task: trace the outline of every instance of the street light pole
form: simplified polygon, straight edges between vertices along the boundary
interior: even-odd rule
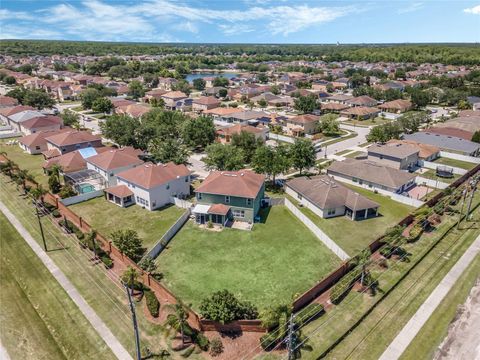
[[[123,284],[126,290],[130,309],[132,315],[132,319],[134,330],[135,337],[136,355],[137,360],[141,360],[140,342],[139,335],[138,327],[135,310],[135,306],[134,306],[128,286],[125,283]]]
[[[45,238],[42,223],[40,217],[39,211],[38,208],[38,203],[39,202],[35,201],[35,206],[37,219],[39,224],[40,231],[43,243],[45,252],[48,252]]]

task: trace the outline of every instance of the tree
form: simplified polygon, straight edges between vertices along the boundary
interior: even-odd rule
[[[149,103],[150,103],[151,106],[155,108],[159,108],[163,109],[165,106],[165,100],[162,98],[152,98]]]
[[[229,85],[229,80],[226,78],[222,76],[218,77],[215,77],[214,81],[213,82],[213,86],[218,87],[225,87]]]
[[[243,150],[235,147],[231,145],[224,145],[219,143],[215,143],[207,146],[206,150],[207,156],[203,160],[207,166],[207,168],[211,170],[214,169],[222,171],[230,171],[239,170],[244,167],[244,157]]]
[[[313,95],[310,95],[306,96],[299,96],[298,98],[294,99],[294,107],[295,109],[304,113],[312,113],[318,107],[317,102],[317,98]]]
[[[227,97],[228,93],[227,89],[222,89],[224,88],[220,89],[218,92],[218,96],[221,98],[223,98]]]
[[[44,187],[40,184],[31,190],[30,194],[32,195],[36,202],[41,201],[39,202],[43,204],[44,200],[43,198],[44,196],[47,192],[47,190],[43,188]]]
[[[157,266],[154,259],[149,255],[146,255],[139,263],[138,265],[145,271],[151,273],[155,272],[157,268]]]
[[[123,81],[124,81],[133,77],[134,76],[134,72],[133,71],[129,66],[125,65],[116,65],[111,67],[108,71],[108,76],[112,79],[119,78]]]
[[[47,93],[41,90],[30,90],[26,91],[22,104],[34,107],[40,110],[46,108],[51,108],[55,104],[55,100],[50,97]]]
[[[100,123],[100,127],[105,138],[110,139],[116,143],[121,146],[131,146],[135,148],[140,148],[143,150],[147,149],[145,147],[141,147],[137,141],[136,132],[141,126],[140,121],[127,115],[114,115],[107,118],[104,122]]]
[[[264,99],[260,99],[257,103],[262,109],[267,107],[268,104],[266,100]]]
[[[326,114],[321,116],[318,124],[317,129],[318,131],[323,133],[324,135],[331,136],[339,135],[340,133],[340,128],[339,124],[337,120],[337,115],[333,114]]]
[[[63,199],[71,197],[76,195],[76,193],[72,186],[68,183],[64,185],[59,192],[59,196]]]
[[[409,133],[413,133],[418,131],[421,124],[428,122],[430,118],[429,117],[426,112],[416,112],[412,111],[404,114],[397,119],[396,123],[404,132]]]
[[[411,94],[411,100],[414,105],[418,108],[427,106],[431,101],[431,98],[428,92],[417,89],[414,89]]]
[[[370,133],[367,136],[367,141],[372,142],[386,142],[392,139],[398,139],[403,131],[399,124],[393,123],[385,123],[387,124],[377,126],[371,129]]]
[[[231,141],[231,145],[242,150],[243,150],[244,160],[245,163],[250,163],[255,152],[256,148],[263,145],[263,141],[259,138],[257,139],[254,134],[243,130],[239,133],[233,134]]]
[[[264,83],[264,84],[268,82],[269,79],[267,74],[263,73],[260,73],[258,76],[258,80],[260,83]]]
[[[169,138],[164,140],[154,139],[150,142],[148,149],[151,154],[156,161],[163,163],[173,162],[176,164],[186,164],[188,160],[188,150],[183,143],[182,139],[178,138]]]
[[[478,130],[476,131],[475,131],[472,137],[471,141],[473,142],[480,143],[480,131]]]
[[[141,82],[137,80],[134,80],[129,83],[128,88],[128,95],[132,97],[133,99],[137,100],[145,95],[145,90]]]
[[[81,102],[84,109],[91,109],[95,100],[101,97],[102,97],[102,93],[98,90],[94,88],[86,88],[80,95]]]
[[[276,176],[287,171],[290,167],[291,162],[289,157],[288,150],[287,146],[280,144],[274,148],[269,146],[261,146],[257,148],[253,157],[252,161],[252,165],[255,171],[255,172],[264,174],[269,177],[272,176],[272,184],[275,184],[275,180]]]
[[[223,324],[236,320],[245,319],[255,319],[258,315],[258,311],[253,305],[248,302],[243,302],[237,299],[232,293],[227,290],[222,290],[212,294],[211,297],[203,299],[200,306],[200,312],[203,317],[210,320],[217,321]]]
[[[63,119],[63,123],[65,126],[72,127],[74,128],[79,127],[80,123],[79,122],[79,115],[76,113],[68,109],[65,109],[61,115],[62,119]]]
[[[203,149],[208,145],[212,143],[215,139],[215,128],[212,117],[206,116],[201,116],[195,119],[191,118],[184,123],[182,132],[184,140],[187,146],[194,148],[198,148]]]
[[[280,93],[280,89],[277,85],[273,85],[270,87],[270,91],[275,95],[279,95]]]
[[[142,246],[142,241],[139,237],[137,231],[130,229],[125,229],[121,230],[117,230],[111,233],[112,240],[115,245],[120,251],[131,259],[136,262],[140,260],[144,252],[144,248]]]
[[[54,194],[58,193],[61,189],[60,176],[60,174],[62,170],[61,166],[57,164],[53,164],[51,168],[49,170],[50,175],[48,180],[48,184],[50,189]]]
[[[20,183],[25,194],[27,193],[27,182],[35,183],[35,179],[34,178],[28,171],[29,170],[22,169],[18,169],[17,172],[17,176]]]
[[[12,85],[16,84],[16,79],[12,76],[7,76],[2,80],[8,85]]]
[[[191,92],[190,85],[187,80],[180,80],[173,84],[172,86],[172,90],[179,91],[183,92],[184,93],[188,96],[190,93]]]
[[[206,81],[202,78],[198,78],[193,80],[193,86],[196,90],[200,91],[204,90],[206,85]]]
[[[298,170],[300,175],[304,169],[307,169],[315,165],[316,156],[314,147],[312,142],[308,139],[298,138],[290,148],[289,152],[293,167]]]
[[[462,99],[458,101],[457,108],[460,110],[467,110],[472,109],[472,105],[469,102]]]
[[[97,112],[108,113],[113,109],[113,105],[110,99],[104,97],[100,97],[95,100],[92,104],[92,110]]]
[[[123,273],[121,277],[122,282],[127,285],[130,289],[132,296],[134,292],[134,288],[137,281],[139,275],[135,268],[128,266],[126,270]]]
[[[167,318],[166,324],[173,328],[173,329],[181,334],[182,346],[185,342],[185,332],[190,330],[187,320],[188,320],[188,312],[185,306],[181,302],[177,302],[179,303],[166,305],[169,308],[173,309],[173,313],[168,315]]]

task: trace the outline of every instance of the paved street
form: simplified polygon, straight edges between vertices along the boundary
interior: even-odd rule
[[[322,151],[317,153],[317,159],[321,159],[327,157],[336,153],[361,144],[367,142],[366,137],[370,131],[370,128],[364,127],[354,127],[350,125],[341,124],[340,127],[345,130],[355,131],[358,135],[356,137],[347,139],[327,146],[326,155],[325,154],[325,149],[323,146]]]
[[[106,325],[85,300],[79,292],[47,254],[33,238],[30,234],[4,204],[0,200],[0,209],[7,218],[25,240],[53,276],[59,283],[72,300],[78,307],[83,314],[118,359],[124,360],[133,360],[129,353],[112,333]]]
[[[384,352],[379,360],[394,360],[399,359],[420,330],[434,312],[465,270],[474,259],[476,255],[480,253],[480,236],[475,240],[442,280],[430,295]]]

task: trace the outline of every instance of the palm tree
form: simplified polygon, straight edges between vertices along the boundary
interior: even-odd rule
[[[188,316],[188,312],[184,304],[180,301],[175,304],[165,305],[175,311],[167,316],[166,324],[173,328],[176,332],[180,332],[181,336],[182,344],[183,346],[185,344],[184,331],[187,324]]]
[[[43,185],[37,185],[31,192],[31,194],[34,198],[37,203],[39,199],[42,206],[44,203],[44,196],[47,192],[48,191],[41,186]]]
[[[6,159],[8,160],[4,163],[3,163],[1,168],[4,173],[9,177],[12,178],[13,172],[17,170],[18,169],[18,165],[16,163],[9,159]]]
[[[27,181],[31,183],[36,183],[34,177],[27,171],[29,170],[20,169],[17,171],[18,181],[22,186],[23,192],[24,190],[24,194],[26,194],[26,189]]]
[[[134,287],[137,280],[139,274],[137,272],[133,267],[129,266],[127,268],[122,275],[122,280],[131,290],[131,295],[135,294],[134,293]]]

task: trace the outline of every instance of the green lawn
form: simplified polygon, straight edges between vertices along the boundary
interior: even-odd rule
[[[455,167],[461,168],[467,170],[474,168],[477,164],[463,161],[449,158],[441,157],[440,157],[433,161],[439,164]]]
[[[436,170],[432,169],[430,169],[427,171],[420,175],[420,176],[430,179],[437,181],[436,180],[440,181],[438,182],[443,182],[449,184],[450,184],[457,180],[462,175],[454,174],[452,178],[447,178],[436,176]]]
[[[110,350],[66,293],[2,213],[0,212],[1,241],[0,274],[2,289],[0,293],[1,305],[0,309],[1,329],[1,340],[12,359],[90,359],[94,358],[111,359],[115,358]]]
[[[361,155],[367,155],[367,152],[360,151],[356,151],[356,152],[351,153],[345,156],[345,157],[350,158],[354,158]]]
[[[349,120],[342,122],[343,124],[352,125],[363,127],[369,126],[380,125],[391,122],[392,120],[379,117],[378,117],[374,119],[363,120],[357,121],[359,120]]]
[[[130,313],[128,307],[124,288],[100,265],[93,265],[91,261],[92,255],[88,250],[82,250],[74,236],[67,236],[54,225],[48,218],[44,217],[42,221],[48,249],[53,250],[48,253],[50,257],[77,289],[93,309],[127,350],[134,356],[134,343]],[[22,224],[37,242],[43,246],[36,218],[30,201],[23,198],[5,176],[0,175],[0,199],[17,217]],[[164,336],[164,330],[162,326],[153,324],[146,319],[143,309],[144,301],[136,304],[137,310],[136,312],[140,330],[142,347],[147,346],[153,351],[168,348],[167,341]],[[64,244],[65,250],[59,245]],[[190,359],[197,358],[191,355]],[[88,358],[95,358],[95,355]]]
[[[157,259],[158,268],[165,276],[164,283],[178,296],[198,310],[201,300],[217,290],[228,289],[242,299],[250,301],[261,309],[270,305],[291,302],[296,294],[301,294],[339,265],[340,260],[329,250],[300,222],[283,206],[275,206],[263,211],[262,216],[266,222],[255,224],[252,231],[223,229],[220,233],[200,228],[191,222],[186,224]]]
[[[342,302],[330,310],[327,314],[304,327],[302,332],[304,336],[309,336],[309,343],[314,349],[312,353],[306,352],[302,353],[304,359],[316,359],[322,355],[329,359],[378,359],[385,349],[430,294],[445,275],[479,234],[478,224],[479,214],[478,208],[474,213],[476,223],[462,224],[459,230],[454,229],[447,232],[456,222],[457,216],[446,217],[433,233],[424,235],[417,242],[405,245],[405,250],[411,254],[406,262],[387,261],[387,271],[375,267],[371,269],[373,276],[379,280],[380,291],[374,296],[351,291]],[[362,318],[381,298],[408,270],[407,275],[366,317]],[[414,359],[426,359],[431,357],[414,354]],[[432,244],[441,239],[431,251],[427,253]],[[340,343],[335,344],[343,334],[347,335]],[[475,206],[478,206],[480,196],[476,196]],[[360,320],[360,324],[352,330],[351,327]],[[333,345],[333,349],[326,354],[323,353]]]
[[[88,222],[92,227],[103,235],[109,237],[112,232],[118,229],[132,229],[136,230],[143,241],[143,245],[148,249],[155,244],[183,213],[186,210],[173,206],[165,207],[159,210],[151,211],[144,209],[137,205],[133,205],[127,208],[122,208],[108,201],[103,197],[99,197],[70,206],[69,208]]]
[[[414,208],[394,201],[387,197],[362,188],[347,184],[343,184],[362,195],[380,204],[379,212],[380,216],[364,220],[353,221],[345,216],[326,219],[321,218],[310,210],[304,207],[298,208],[307,216],[348,254],[352,256],[369,245],[373,241],[384,233],[387,228],[393,226],[400,220],[407,216],[409,212]],[[297,204],[296,200],[290,197],[291,201]]]
[[[16,145],[6,145],[7,142],[13,139],[0,139],[0,152],[6,152],[8,158],[16,163],[21,169],[28,170],[30,174],[34,176],[36,180],[43,185],[47,186],[48,182],[48,177],[43,173],[42,166],[44,162],[44,158],[42,154],[36,155],[31,155],[23,151],[18,144]]]
[[[432,358],[436,350],[447,334],[449,325],[455,318],[460,307],[464,303],[477,279],[480,277],[480,257],[478,254],[462,275],[454,286],[443,300],[427,322],[422,328],[401,357],[404,360],[411,360]]]

